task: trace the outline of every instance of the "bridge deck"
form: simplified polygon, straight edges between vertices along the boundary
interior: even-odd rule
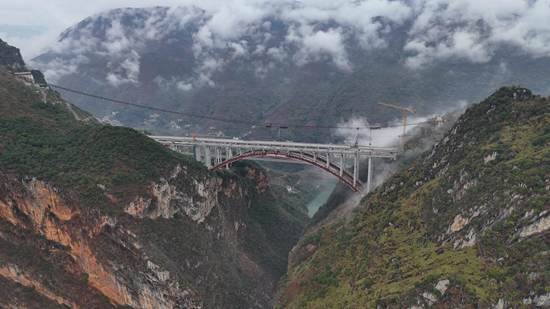
[[[197,160],[214,170],[238,160],[252,158],[260,156],[272,158],[282,158],[291,159],[316,166],[335,176],[355,191],[361,194],[368,192],[372,189],[372,157],[387,158],[394,158],[400,153],[396,148],[358,145],[327,144],[272,141],[262,141],[214,138],[161,136],[149,136],[155,140],[180,152],[191,154]],[[361,157],[368,157],[368,169],[367,184],[366,189],[358,179],[359,173],[359,166]],[[348,159],[353,159],[352,171],[347,171]]]
[[[298,151],[324,153],[340,153],[349,154],[370,155],[377,157],[383,157],[394,158],[400,153],[397,148],[359,145],[358,146],[337,144],[303,143],[272,141],[253,141],[232,139],[210,138],[203,138],[164,136],[149,136],[162,144],[164,142],[169,143],[186,145],[195,144],[203,146],[218,147],[246,148],[251,149],[262,149]]]

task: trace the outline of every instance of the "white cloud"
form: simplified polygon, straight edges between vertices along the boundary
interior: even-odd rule
[[[417,39],[407,43],[404,48],[407,51],[411,51],[417,55],[407,58],[405,62],[408,67],[416,69],[422,67],[434,60],[449,59],[447,58],[465,59],[475,63],[482,63],[490,61],[492,56],[492,51],[480,37],[479,33],[471,32],[464,30],[459,30],[448,34],[445,39],[443,39],[433,46],[426,45],[423,41]]]
[[[138,81],[140,59],[132,55],[135,50],[138,54],[147,46],[193,24],[193,51],[197,64],[195,77],[185,81],[185,85],[214,85],[213,75],[229,61],[238,58],[256,61],[258,56],[266,54],[269,58],[260,65],[254,64],[254,68],[263,75],[280,63],[291,61],[300,66],[312,61],[326,61],[334,63],[341,71],[348,72],[353,70],[350,48],[357,46],[365,50],[386,48],[393,29],[408,23],[412,25],[406,36],[404,65],[416,69],[428,66],[431,62],[457,59],[477,63],[489,62],[498,48],[505,46],[512,47],[533,57],[550,57],[550,0],[366,0],[362,1],[332,0],[271,1],[263,0],[159,0],[155,5],[167,5],[171,8],[151,7],[144,10],[122,9],[112,12],[104,10],[126,6],[141,7],[151,5],[147,0],[100,0],[78,4],[67,0],[53,0],[46,3],[35,3],[29,0],[14,1],[0,0],[1,7],[0,16],[4,23],[42,24],[53,31],[31,40],[8,38],[8,42],[21,48],[25,59],[37,55],[47,43],[57,59],[50,66],[50,75],[59,77],[71,70],[78,69],[78,60],[72,61],[71,69],[60,68],[60,72],[53,72],[61,60],[68,61],[81,55],[95,54],[103,56],[111,64],[108,82],[115,84]],[[91,13],[103,11],[87,20],[88,25],[66,31],[63,40],[52,44],[54,33],[74,24]],[[104,29],[98,29],[93,22],[100,18],[113,21]],[[106,41],[99,41],[96,31],[105,31]],[[281,41],[274,31],[281,31],[285,37]],[[132,24],[127,23],[127,16],[133,16]],[[225,53],[232,56],[226,60],[222,60]]]
[[[288,56],[286,51],[285,50],[284,46],[280,46],[278,47],[273,47],[268,49],[266,53],[268,55],[275,60],[281,62]]]
[[[193,87],[193,85],[189,83],[186,83],[181,81],[176,84],[177,88],[183,91],[188,91],[192,89]]]
[[[248,54],[247,46],[247,42],[246,41],[242,41],[238,43],[234,42],[229,43],[229,47],[234,50],[232,56],[233,58],[244,57]]]
[[[32,67],[40,67],[49,83],[57,83],[61,77],[72,74],[76,73],[78,71],[78,67],[81,65],[89,62],[89,58],[82,55],[77,56],[68,60],[57,57],[47,62],[43,63],[33,62],[29,62],[28,65]]]
[[[260,44],[258,45],[257,45],[255,49],[252,53],[252,55],[261,55],[265,52],[266,48],[264,45]]]
[[[171,86],[182,91],[189,91],[193,89],[193,85],[192,83],[177,79],[177,78],[173,77],[169,80],[166,79],[161,76],[156,76],[158,77],[155,77],[154,81],[158,86],[167,90],[170,90]]]
[[[416,5],[417,14],[409,34],[409,41],[404,49],[414,54],[405,61],[409,67],[418,68],[433,60],[443,60],[451,58],[462,58],[475,63],[490,61],[495,50],[503,46],[510,46],[536,57],[550,56],[550,0],[527,1],[517,0],[463,0],[459,1],[447,0],[416,0]]]
[[[330,56],[335,65],[342,70],[347,71],[351,71],[351,65],[348,59],[347,53],[344,46],[343,41],[342,29],[340,28],[334,29],[332,28],[327,31],[319,31],[307,33],[310,29],[303,31],[306,32],[304,36],[297,40],[301,41],[301,46],[298,52],[294,56],[295,61],[300,65],[304,64],[311,61],[320,61],[324,55]],[[291,41],[296,41],[297,39],[293,37]]]
[[[113,68],[113,70],[107,74],[107,81],[112,85],[116,87],[123,84],[130,83],[137,84],[140,72],[140,55],[134,49],[128,54],[126,56],[127,58],[117,65],[112,64],[114,63],[109,63],[108,66]]]

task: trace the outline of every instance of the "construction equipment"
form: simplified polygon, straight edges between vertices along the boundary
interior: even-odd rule
[[[185,137],[186,136],[192,136],[193,138],[193,142],[196,142],[196,136],[203,137],[226,137],[224,136],[214,135],[210,134],[206,134],[190,133],[186,133]]]
[[[278,135],[279,141],[281,138],[281,129],[288,129],[288,126],[284,126],[280,125],[278,127],[276,124],[275,129],[279,128],[278,129]],[[270,130],[270,136],[272,140],[274,139],[273,135],[273,131],[271,129],[273,126],[273,124],[268,124],[264,126]]]
[[[386,106],[404,110],[404,123],[403,127],[402,144],[402,152],[404,152],[405,144],[405,139],[406,125],[407,113],[409,112],[413,112],[416,114],[417,114],[417,110],[416,110],[409,108],[391,104],[380,102],[378,102],[378,104]]]
[[[225,136],[216,135],[208,134],[190,133],[186,133],[186,136],[190,136],[190,134],[193,138],[193,143],[196,143],[196,136],[203,137],[227,137]],[[193,145],[193,156],[197,161],[197,154],[196,145]]]

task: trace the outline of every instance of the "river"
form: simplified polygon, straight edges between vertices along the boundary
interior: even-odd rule
[[[312,200],[307,204],[308,212],[308,216],[311,217],[315,214],[320,207],[327,201],[330,195],[334,189],[336,185],[336,182],[330,183],[323,183],[323,186],[327,187],[326,188],[326,189],[322,191]]]

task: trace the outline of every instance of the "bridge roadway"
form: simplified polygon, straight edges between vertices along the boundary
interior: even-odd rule
[[[175,150],[192,156],[210,169],[215,170],[238,160],[259,157],[283,158],[296,160],[313,165],[335,176],[360,195],[372,191],[372,159],[377,157],[382,158],[394,158],[399,154],[399,150],[395,148],[358,145],[359,146],[335,144],[302,143],[275,141],[262,141],[231,139],[164,136],[149,136],[153,139]],[[366,188],[358,179],[360,160],[367,156],[368,172]],[[347,167],[349,159],[353,160],[352,171],[348,171]]]

